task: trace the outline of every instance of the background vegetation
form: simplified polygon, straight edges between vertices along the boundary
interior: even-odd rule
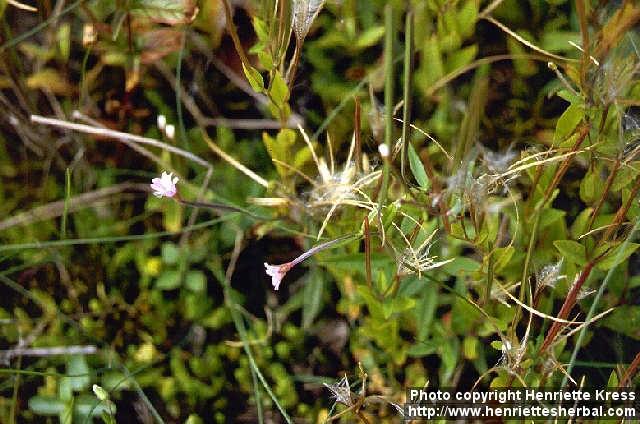
[[[635,386],[640,347],[640,282],[636,239],[640,191],[638,87],[640,7],[633,1],[546,0],[280,1],[183,0],[37,1],[0,0],[0,291],[0,422],[322,422],[337,414],[343,422],[399,422],[405,387],[471,387]],[[285,264],[313,246],[339,239],[289,271],[276,292],[262,264]],[[165,170],[178,176],[179,201],[151,196],[149,182]]]

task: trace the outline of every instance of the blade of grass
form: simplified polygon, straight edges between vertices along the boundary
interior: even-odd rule
[[[235,212],[216,219],[210,220],[187,227],[182,228],[180,231],[174,232],[167,231],[134,235],[107,237],[85,238],[76,239],[58,240],[39,242],[0,245],[0,252],[17,250],[36,249],[74,245],[84,245],[119,242],[137,240],[143,240],[164,237],[179,235],[186,231],[190,231],[196,229],[205,228],[227,220],[234,217]]]

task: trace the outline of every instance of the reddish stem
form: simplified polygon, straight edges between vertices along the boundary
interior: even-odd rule
[[[631,381],[637,369],[640,364],[640,351],[634,359],[625,372],[618,386],[620,388],[625,387],[627,383]]]
[[[578,293],[579,293],[581,288],[586,281],[596,263],[596,260],[590,260],[582,271],[570,290],[558,314],[558,318],[562,319],[566,319],[576,302]],[[546,336],[538,353],[543,353],[553,342],[564,325],[564,323],[554,321]]]

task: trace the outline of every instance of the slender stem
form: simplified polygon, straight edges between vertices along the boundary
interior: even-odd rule
[[[237,32],[237,29],[233,20],[232,11],[228,0],[222,0],[224,7],[225,15],[228,29],[236,50],[243,64],[248,68],[251,66],[247,56],[243,48]]]
[[[638,177],[627,200],[623,206],[618,210],[614,218],[612,223],[609,227],[605,233],[603,237],[603,241],[607,241],[618,229],[623,220],[640,190],[640,177]]]
[[[247,215],[258,220],[273,220],[268,217],[260,216],[256,215],[245,209],[235,206],[220,203],[216,203],[197,201],[188,201],[183,199],[176,195],[175,200],[182,204],[198,208],[204,208],[213,210],[217,212],[239,212]]]
[[[391,3],[387,3],[385,7],[385,33],[384,56],[385,87],[384,91],[385,103],[385,136],[384,141],[391,153],[393,150],[393,101],[394,95],[393,91],[394,87],[393,62],[393,9]],[[389,157],[384,158],[382,184],[378,198],[380,211],[386,200],[390,174],[390,152]]]
[[[596,263],[595,260],[590,260],[581,272],[578,278],[572,286],[558,314],[558,318],[565,319],[575,304],[577,299],[577,296],[581,288],[587,280],[592,270]],[[557,321],[554,321],[545,338],[540,348],[539,352],[542,353],[550,346],[563,326],[563,324]]]
[[[292,90],[295,77],[302,50],[302,44],[304,43],[296,38],[296,43],[293,56],[290,63],[289,67],[287,71],[286,78],[289,90],[290,93]]]
[[[623,375],[622,379],[621,379],[618,387],[621,388],[625,387],[625,385],[631,381],[637,369],[640,365],[640,351],[636,356]]]
[[[355,149],[354,153],[356,174],[359,174],[361,170],[362,164],[362,157],[361,134],[361,110],[359,97],[355,96],[354,100],[355,104],[354,117],[354,133]]]
[[[484,299],[484,305],[488,304],[489,300],[490,300],[493,282],[494,276],[493,270],[494,266],[494,253],[492,248],[488,254],[487,278]]]
[[[608,194],[614,180],[620,168],[621,162],[619,157],[614,164],[613,168],[607,179],[603,192],[598,201],[591,214],[587,228],[587,232],[591,230],[594,222]]]
[[[365,261],[366,279],[367,285],[371,290],[372,286],[371,260],[371,252],[370,241],[371,237],[369,225],[369,220],[368,215],[365,215],[364,222],[364,226],[365,236],[364,240],[365,248]]]
[[[405,22],[405,40],[404,63],[403,110],[402,135],[401,168],[401,177],[406,181],[405,173],[408,157],[408,143],[410,143],[409,134],[409,125],[411,117],[411,101],[413,53],[413,12],[409,11],[406,15]]]

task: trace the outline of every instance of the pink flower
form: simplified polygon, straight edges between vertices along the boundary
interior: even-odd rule
[[[272,284],[275,290],[277,291],[282,280],[286,274],[293,266],[291,262],[279,265],[270,265],[265,262],[264,265],[266,269],[267,274],[272,277]]]
[[[165,197],[173,197],[177,194],[176,183],[180,180],[176,177],[173,177],[172,173],[163,172],[161,178],[156,178],[152,179],[152,184],[149,185],[154,192],[153,193],[156,197],[160,198]]]
[[[335,244],[353,237],[354,236],[344,236],[337,239],[326,242],[316,246],[303,253],[292,261],[278,265],[271,265],[265,262],[264,264],[267,275],[272,276],[272,283],[274,290],[278,290],[279,286],[287,272],[296,265],[314,254]]]

